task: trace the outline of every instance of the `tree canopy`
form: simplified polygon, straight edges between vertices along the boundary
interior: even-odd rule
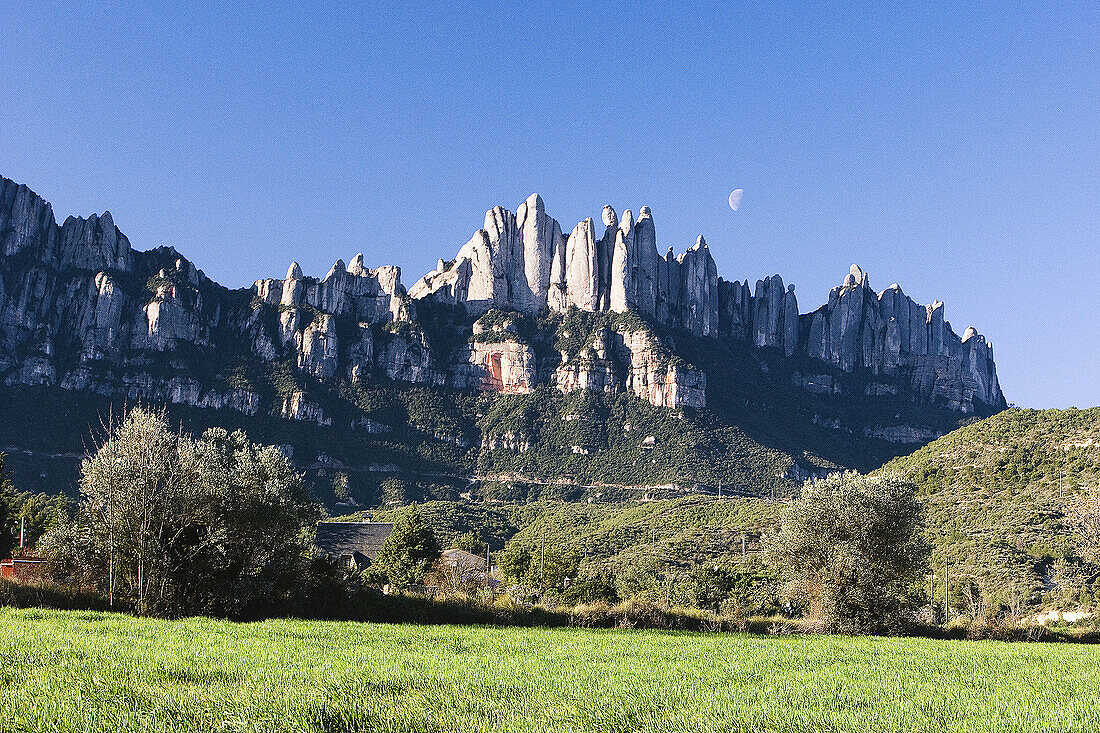
[[[109,438],[82,467],[80,505],[74,520],[50,533],[42,544],[58,561],[58,572],[104,591],[128,598],[139,611],[163,615],[208,614],[250,618],[284,610],[299,586],[299,577],[307,552],[305,530],[317,520],[319,509],[304,490],[302,478],[277,449],[250,444],[245,433],[213,428],[197,439],[170,429],[163,414],[135,408],[111,432]]]
[[[437,539],[432,531],[424,521],[417,507],[414,505],[397,519],[392,532],[383,543],[372,566],[373,574],[380,580],[386,580],[394,584],[418,584],[422,582],[426,574],[440,558],[441,550]]]
[[[926,569],[930,548],[923,534],[923,512],[914,483],[890,476],[867,477],[849,471],[806,483],[800,497],[782,513],[779,530],[766,538],[766,549],[770,562],[785,575],[787,596],[824,630],[843,633],[896,632],[906,625],[915,606],[914,592]]]
[[[67,502],[64,497],[30,493],[18,490],[13,483],[5,462],[5,455],[0,452],[0,557],[7,557],[18,552],[21,528],[25,547],[31,548],[43,534],[58,524],[66,509]]]

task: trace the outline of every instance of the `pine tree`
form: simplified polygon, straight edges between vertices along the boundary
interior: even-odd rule
[[[422,582],[425,575],[438,560],[441,554],[439,543],[433,532],[425,523],[417,507],[413,504],[396,522],[393,530],[381,547],[375,562],[376,573],[394,584],[418,584]]]

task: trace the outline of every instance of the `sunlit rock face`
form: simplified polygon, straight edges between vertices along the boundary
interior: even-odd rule
[[[506,394],[529,394],[537,383],[537,371],[535,354],[531,347],[514,341],[504,341],[500,343],[473,343],[456,351],[451,368],[452,386],[459,388],[470,388]]]
[[[603,328],[596,332],[592,345],[561,364],[555,371],[553,379],[558,389],[566,393],[579,389],[610,393],[629,392],[659,407],[706,407],[706,376],[701,370],[682,364],[671,363],[667,349],[662,348],[656,336],[648,330],[619,331]]]
[[[808,314],[800,315],[794,285],[786,285],[778,274],[750,283],[721,279],[704,237],[677,257],[671,247],[663,257],[657,253],[655,218],[648,206],[641,207],[637,221],[629,209],[620,218],[611,206],[603,206],[603,233],[599,236],[592,219],[581,220],[566,237],[557,221],[547,217],[541,197],[532,194],[515,215],[499,206],[486,213],[486,224],[456,255],[419,280],[410,293],[413,300],[434,299],[466,307],[475,313],[494,308],[532,314],[576,308],[591,312],[636,312],[662,327],[687,331],[695,336],[743,340],[754,347],[780,350],[787,357],[809,356],[848,372],[867,370],[872,376],[887,375],[916,399],[971,413],[978,403],[994,409],[1004,406],[990,344],[972,328],[960,338],[943,318],[943,304],[919,305],[903,294],[897,285],[875,294],[865,273],[853,265],[843,284],[831,292],[827,304]],[[607,391],[613,381],[599,359],[590,359],[590,365],[567,364],[556,372],[556,383]],[[884,388],[868,389],[867,395],[898,394],[896,383]]]
[[[974,412],[976,402],[991,407],[1002,407],[1005,401],[997,379],[992,347],[972,326],[959,338],[944,317],[944,304],[938,301],[930,305],[920,305],[905,295],[896,283],[877,295],[871,288],[868,276],[853,264],[843,283],[831,291],[828,303],[802,319],[809,322],[806,349],[810,356],[835,365],[848,372],[863,368],[875,375],[888,375],[901,383],[917,398],[966,413]],[[871,383],[866,394],[882,394],[890,388]]]
[[[722,339],[816,365],[800,366],[792,383],[821,394],[840,393],[839,373],[867,374],[859,390],[869,398],[902,396],[965,413],[1004,406],[990,343],[971,327],[960,338],[944,318],[944,304],[917,305],[896,285],[876,294],[866,274],[855,265],[822,307],[800,316],[794,288],[775,275],[751,282],[720,279],[709,245],[702,236],[684,252],[659,254],[655,218],[648,205],[619,214],[610,205],[566,231],[547,213],[542,198],[534,193],[513,212],[498,206],[486,212],[483,225],[450,261],[441,260],[406,293],[397,266],[367,267],[362,254],[335,262],[323,279],[310,276],[292,262],[283,278],[258,279],[250,289],[227,290],[170,247],[136,252],[108,213],[56,222],[51,206],[25,186],[0,177],[0,380],[7,384],[38,385],[319,422],[332,419],[300,390],[265,396],[249,374],[287,368],[307,379],[358,384],[374,380],[524,395],[544,383],[566,392],[578,389],[632,394],[661,407],[705,407],[707,382],[724,379],[674,357],[676,338]],[[577,353],[557,355],[552,330],[522,338],[506,322],[498,336],[488,336],[469,322],[490,311],[513,312],[532,321],[575,309],[609,319],[638,317],[644,325],[600,327]],[[465,333],[441,338],[435,314],[440,307],[466,314]]]

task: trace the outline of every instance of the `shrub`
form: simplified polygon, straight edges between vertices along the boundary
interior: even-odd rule
[[[108,609],[108,603],[106,598],[96,593],[47,582],[41,583],[18,582],[6,579],[0,579],[0,606],[20,608],[47,608],[63,610],[90,610],[103,611]]]
[[[106,594],[117,594],[132,601],[137,612],[166,616],[206,614],[248,619],[282,612],[294,601],[306,555],[304,532],[317,519],[319,508],[305,493],[301,477],[277,449],[253,445],[243,433],[211,428],[198,439],[170,430],[163,415],[136,408],[115,428],[96,454],[82,466],[80,507],[75,518],[44,536],[40,549],[55,561],[58,575]]]
[[[790,505],[781,516],[779,530],[766,538],[766,552],[770,562],[787,580],[786,592],[791,601],[804,609],[812,624],[821,630],[844,633],[895,633],[908,624],[916,605],[913,594],[926,569],[930,548],[923,536],[923,510],[915,495],[915,484],[893,477],[866,477],[849,471],[805,484],[801,497]]]
[[[582,604],[604,603],[611,604],[617,603],[620,599],[612,582],[605,578],[599,577],[580,579],[576,581],[562,593],[561,600],[563,604],[571,606]]]

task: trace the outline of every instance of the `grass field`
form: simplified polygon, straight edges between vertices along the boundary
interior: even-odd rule
[[[99,613],[0,609],[0,731],[609,731],[1090,731],[1100,730],[1100,646],[797,636],[767,637],[659,632],[392,625],[288,621],[241,624],[205,619],[162,621]]]

